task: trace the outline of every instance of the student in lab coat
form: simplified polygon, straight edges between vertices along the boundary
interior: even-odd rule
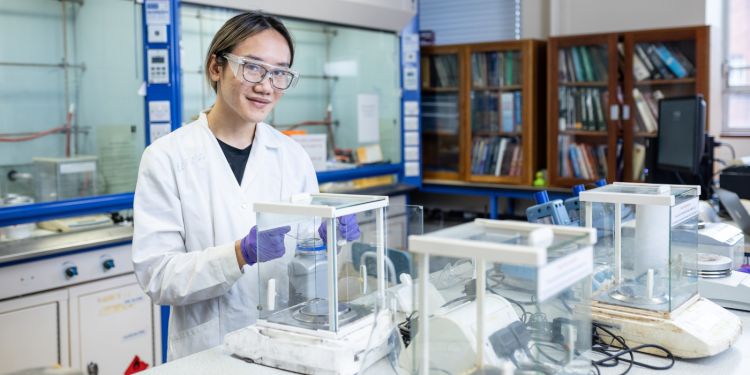
[[[257,260],[255,218],[252,202],[288,200],[293,194],[318,192],[316,175],[309,157],[299,144],[262,122],[298,76],[291,69],[295,50],[289,32],[277,18],[258,12],[247,12],[228,20],[215,36],[208,50],[205,68],[207,78],[216,93],[216,103],[195,121],[157,140],[144,150],[139,171],[134,204],[135,225],[133,243],[133,262],[139,283],[155,304],[171,306],[168,358],[172,360],[222,344],[225,334],[254,323],[258,301],[258,278],[249,266],[284,255],[283,240],[285,229],[265,234],[278,245]]]

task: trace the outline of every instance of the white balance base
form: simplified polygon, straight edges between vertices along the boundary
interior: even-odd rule
[[[712,302],[699,296],[695,296],[671,313],[662,313],[602,303],[596,301],[592,302],[592,320],[604,325],[614,333],[625,338],[627,345],[632,347],[644,344],[655,344],[663,346],[670,350],[674,356],[682,358],[698,358],[712,356],[722,352],[732,346],[743,330],[741,321],[735,314]],[[662,351],[646,349],[642,350],[657,355],[664,355]]]
[[[382,311],[378,314],[377,323],[373,331],[374,317],[364,318],[352,324],[337,335],[330,332],[297,329],[260,320],[254,325],[226,334],[224,342],[225,348],[230,352],[240,357],[249,359],[256,363],[275,368],[306,374],[322,374],[349,375],[358,373],[389,353],[388,339],[394,328],[388,311]],[[369,346],[370,352],[365,354]]]
[[[750,311],[750,274],[734,271],[733,270],[730,276],[722,278],[711,279],[699,278],[699,294],[723,307],[747,311]]]

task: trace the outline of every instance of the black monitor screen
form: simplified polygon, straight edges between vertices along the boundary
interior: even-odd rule
[[[701,96],[664,99],[659,102],[659,119],[657,165],[659,169],[690,172],[694,174],[698,172],[700,160],[703,153],[703,143],[705,120],[705,102]]]

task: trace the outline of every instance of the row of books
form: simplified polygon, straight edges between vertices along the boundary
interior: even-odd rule
[[[585,82],[606,81],[608,78],[608,58],[606,46],[576,46],[566,49],[562,49],[558,50],[558,71],[560,79],[569,82]]]
[[[686,54],[678,48],[676,44],[654,43],[639,43],[634,45],[633,66],[634,77],[639,81],[647,79],[668,79],[683,78],[693,76],[695,72],[695,67]],[[623,48],[618,46],[621,54],[624,54]]]
[[[503,137],[475,137],[472,146],[471,162],[472,170],[472,174],[479,175],[510,176],[520,176],[522,169],[522,145],[519,138]]]
[[[504,52],[496,52],[476,53],[472,54],[472,82],[475,87],[518,85],[521,83],[521,56],[519,51],[508,51]]]
[[[607,155],[607,145],[603,144],[593,145],[589,144],[572,142],[571,137],[559,137],[558,142],[559,163],[558,170],[561,177],[573,177],[583,179],[596,179],[605,178],[608,172]]]
[[[652,92],[642,92],[637,88],[633,88],[633,97],[636,108],[636,131],[654,133],[658,131],[658,113],[659,115],[658,104],[659,100],[664,99],[664,94],[659,90],[655,90]]]
[[[459,73],[457,56],[453,55],[434,55],[436,56],[431,56],[427,59],[422,59],[422,87],[429,87],[440,88],[443,87],[458,87],[458,77]],[[425,72],[429,72],[429,74],[425,74]]]
[[[512,92],[475,92],[472,100],[471,117],[471,122],[472,130],[478,132],[517,132],[521,131],[523,119],[522,118],[522,95],[520,91]]]
[[[449,133],[459,135],[459,118],[458,95],[453,93],[439,93],[437,94],[423,94],[421,104],[421,109],[422,129],[426,132],[436,132]]]
[[[593,88],[567,87],[563,86],[558,88],[559,92],[558,124],[560,130],[576,130],[599,131],[607,131],[608,90],[601,88]]]

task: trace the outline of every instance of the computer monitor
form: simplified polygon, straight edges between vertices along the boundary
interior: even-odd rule
[[[659,118],[656,167],[666,171],[685,172],[694,175],[699,173],[701,160],[704,154],[704,138],[706,118],[706,104],[702,94],[684,97],[667,98],[659,101]]]

